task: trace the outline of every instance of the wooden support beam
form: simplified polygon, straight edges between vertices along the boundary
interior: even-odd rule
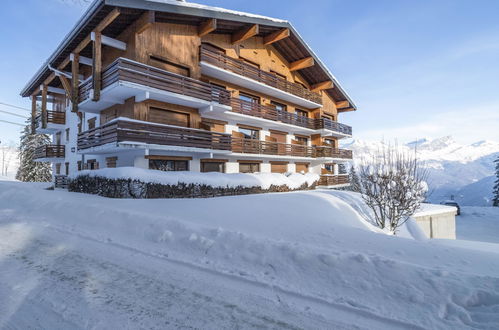
[[[75,53],[79,53],[91,42],[91,38],[90,34],[82,40],[74,50],[73,52]]]
[[[341,101],[335,102],[336,107],[337,109],[341,109],[350,107],[349,101],[345,100],[346,101]]]
[[[41,86],[42,90],[41,111],[42,123],[42,128],[46,128],[47,124],[47,91],[48,93],[47,85],[43,85]]]
[[[91,58],[86,57],[79,55],[78,56],[78,60],[79,64],[83,64],[85,65],[92,66],[93,62]],[[76,53],[71,53],[70,55],[70,59],[73,63],[75,60],[75,54],[78,54]]]
[[[198,27],[198,36],[201,37],[210,33],[216,30],[217,28],[217,19],[211,18],[213,19],[209,19],[201,23]]]
[[[290,31],[288,28],[284,28],[284,29],[279,30],[272,33],[264,37],[263,41],[264,43],[264,45],[269,45],[290,36]]]
[[[101,20],[94,30],[94,31],[99,32],[101,32],[110,24],[120,15],[120,10],[119,8],[115,8],[102,20]]]
[[[99,101],[100,97],[101,85],[102,58],[101,32],[94,33],[93,46],[93,64],[92,68],[93,84],[93,92],[92,101]]]
[[[136,25],[137,27],[135,32],[136,34],[140,34],[149,28],[154,24],[155,20],[155,11],[147,11],[143,14],[142,14],[140,18],[136,21]]]
[[[76,53],[72,53],[71,55],[72,59],[72,72],[71,97],[72,112],[77,112],[78,110],[79,86],[79,78],[78,80],[79,73],[80,55]]]
[[[31,98],[32,103],[31,106],[31,134],[35,134],[36,132],[36,121],[35,123],[36,117],[36,105],[37,99],[36,95],[32,95]]]
[[[313,57],[308,57],[290,63],[289,67],[290,71],[295,71],[307,68],[313,66],[315,63]]]
[[[257,35],[259,32],[259,25],[255,24],[248,27],[245,27],[233,33],[231,39],[232,44],[238,43]]]
[[[71,85],[67,77],[61,75],[59,78],[64,89],[66,94],[67,98],[71,99],[72,98],[71,89]]]
[[[95,42],[96,34],[99,34],[101,39],[101,44],[125,51],[126,49],[126,43],[116,39],[102,35],[100,32],[91,32],[91,40]]]
[[[321,82],[313,85],[311,86],[311,90],[315,92],[317,92],[323,90],[334,88],[334,85],[332,81],[328,80],[328,81]]]
[[[55,79],[56,76],[54,72],[53,71],[42,84],[41,86],[43,85],[47,85],[51,83],[53,79]],[[40,87],[39,91],[40,91],[43,89]],[[37,95],[40,92],[36,92]]]
[[[60,88],[49,86],[47,86],[47,88],[48,92],[52,93],[65,95],[66,94],[65,90]]]

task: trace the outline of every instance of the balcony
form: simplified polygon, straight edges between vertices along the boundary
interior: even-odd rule
[[[329,147],[327,146],[317,146],[316,148],[315,146],[316,153],[315,151],[315,156],[319,158],[326,158],[345,159],[349,160],[353,159],[353,155],[352,150],[342,149]]]
[[[314,119],[298,115],[285,111],[275,109],[275,107],[267,105],[263,105],[234,98],[231,98],[230,103],[232,110],[217,114],[212,112],[210,113],[202,113],[202,115],[216,119],[227,120],[227,117],[244,116],[244,123],[251,125],[260,126],[271,129],[281,130],[285,130],[293,134],[306,134],[306,135],[319,133],[325,136],[329,135],[339,137],[351,136],[352,132],[352,127],[336,122],[326,118]],[[284,123],[287,127],[283,128]],[[237,119],[241,121],[242,117]],[[319,132],[316,130],[322,130]]]
[[[46,111],[46,123],[47,124],[43,125],[42,114],[38,114],[35,119],[36,132],[44,134],[48,133],[52,133],[57,131],[63,129],[66,122],[65,112],[53,111]]]
[[[322,100],[320,95],[305,88],[301,85],[296,83],[290,82],[285,79],[271,73],[259,69],[249,64],[237,59],[228,56],[214,47],[207,45],[202,45],[200,49],[200,65],[203,74],[225,81],[229,81],[237,85],[271,96],[311,109],[321,107],[322,105]]]
[[[348,175],[321,175],[318,184],[318,186],[327,187],[337,186],[341,185],[342,186],[349,185],[349,179]]]
[[[79,87],[79,110],[96,113],[115,104],[119,104],[131,97],[135,97],[137,102],[149,99],[196,108],[203,108],[216,107],[229,110],[230,93],[219,87],[161,69],[124,58],[118,58],[102,72],[102,88],[100,100],[96,102],[92,101],[93,91],[93,82],[91,77],[84,81]]]
[[[40,162],[55,161],[65,157],[65,146],[63,145],[44,145],[36,148],[33,157],[34,160]]]
[[[250,154],[269,155],[291,157],[323,158],[346,159],[352,159],[352,152],[349,150],[339,149],[328,147],[320,147],[295,144],[278,143],[258,140],[241,138],[232,138],[232,151],[235,153]]]
[[[77,143],[79,152],[84,153],[104,153],[113,149],[148,148],[146,149],[167,150],[194,152],[210,152],[215,151],[228,153],[231,149],[231,136],[227,134],[207,131],[199,129],[188,128],[141,121],[124,118],[117,118],[99,127],[83,132],[79,134]]]

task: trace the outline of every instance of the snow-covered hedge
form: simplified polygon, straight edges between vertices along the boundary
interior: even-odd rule
[[[70,177],[69,187],[70,191],[87,193],[116,198],[184,198],[238,195],[271,192],[283,192],[295,190],[313,189],[319,179],[319,175],[309,173],[305,174],[296,173],[288,174],[268,173],[238,174],[183,172],[179,171],[173,172],[167,172],[130,167],[121,167],[87,171],[82,171]]]

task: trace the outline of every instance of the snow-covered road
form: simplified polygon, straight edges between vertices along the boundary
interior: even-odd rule
[[[379,329],[420,328],[413,325],[377,316],[373,314],[278,288],[274,286],[220,273],[169,259],[165,256],[156,256],[109,242],[101,242],[67,232],[16,221],[3,221],[0,230],[0,279],[0,325],[7,329],[35,329],[119,328],[252,329],[276,328],[283,329],[352,329],[356,328]]]

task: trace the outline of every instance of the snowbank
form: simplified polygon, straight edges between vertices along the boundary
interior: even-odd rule
[[[176,171],[168,172],[131,167],[119,167],[117,168],[108,168],[96,170],[87,170],[78,172],[69,178],[74,178],[87,175],[93,177],[102,177],[110,179],[127,179],[138,180],[145,183],[154,183],[168,185],[177,185],[180,183],[205,185],[219,188],[254,187],[259,187],[263,189],[268,189],[271,185],[278,186],[285,185],[291,189],[297,189],[306,184],[310,186],[319,180],[320,176],[316,174],[306,173],[307,174],[294,173],[290,174],[268,173],[258,173],[246,174],[240,173],[228,174],[215,172],[203,173],[184,171]]]

